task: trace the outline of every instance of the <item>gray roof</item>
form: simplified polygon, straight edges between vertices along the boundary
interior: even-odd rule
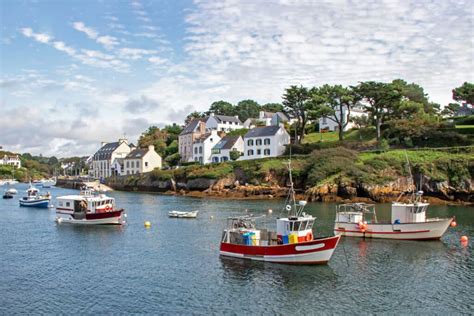
[[[111,158],[111,154],[120,146],[120,143],[118,142],[111,142],[113,143],[108,143],[103,146],[94,154],[93,159],[94,160],[108,160]]]
[[[285,113],[281,112],[277,112],[274,114],[278,115],[280,121],[281,120],[283,122],[285,122],[289,120],[289,118]]]
[[[125,158],[126,159],[140,159],[148,152],[148,148],[146,149],[135,149],[130,152]]]
[[[243,124],[242,123],[238,117],[233,116],[215,115],[212,117],[216,118],[217,121],[222,122],[224,121],[229,122],[235,122],[239,124]],[[206,122],[207,120],[209,118],[206,118]]]
[[[257,127],[250,130],[245,134],[244,138],[258,137],[273,136],[277,133],[280,128],[280,126],[267,126],[263,127]]]
[[[226,136],[220,140],[214,147],[214,149],[231,149],[240,137],[241,136]]]
[[[188,123],[179,135],[183,135],[191,133],[193,133],[198,125],[202,120],[200,119],[194,119]]]

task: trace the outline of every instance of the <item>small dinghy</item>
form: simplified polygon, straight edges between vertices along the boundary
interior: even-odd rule
[[[3,194],[3,199],[11,199],[13,198],[13,194],[12,194],[7,191]]]
[[[170,211],[168,214],[169,217],[176,218],[196,218],[198,214],[199,211],[196,210],[196,211],[185,212],[181,211]]]

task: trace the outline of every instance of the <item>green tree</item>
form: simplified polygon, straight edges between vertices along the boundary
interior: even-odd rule
[[[381,140],[381,126],[393,112],[395,107],[399,104],[401,97],[400,91],[392,84],[370,81],[365,82],[361,82],[354,90],[359,96],[363,100],[368,104],[364,107],[368,113],[369,113],[370,118],[375,122],[377,142]]]
[[[249,130],[250,129],[243,128],[241,129],[239,129],[233,130],[227,133],[228,136],[244,136]]]
[[[185,123],[186,125],[194,119],[200,119],[205,117],[206,116],[205,113],[200,112],[196,111],[194,111],[187,115],[186,120],[185,118]]]
[[[446,106],[445,106],[441,113],[443,115],[450,117],[454,116],[455,114],[460,108],[461,107],[459,103],[450,103]]]
[[[465,81],[463,85],[452,90],[453,94],[453,99],[456,101],[460,102],[464,102],[470,105],[474,105],[474,84]]]
[[[238,114],[236,114],[236,110],[235,108],[231,103],[224,101],[220,100],[222,101],[217,101],[212,103],[209,109],[206,113],[208,116],[211,112],[217,115],[222,115],[233,116]]]
[[[179,153],[175,153],[173,154],[168,156],[164,159],[167,164],[171,166],[175,166],[178,165],[181,159],[181,157]]]
[[[284,108],[285,112],[290,114],[294,116],[297,120],[295,128],[298,136],[294,142],[301,143],[304,137],[305,132],[305,128],[308,120],[307,115],[307,111],[309,107],[310,93],[307,87],[299,86],[289,86],[291,87],[286,89],[284,95],[282,96]]]
[[[261,109],[260,105],[255,101],[253,100],[241,100],[237,105],[234,110],[235,110],[236,115],[238,115],[241,121],[244,121],[249,118],[253,118],[258,117],[259,113]]]
[[[269,112],[277,113],[275,112],[283,112],[284,108],[284,107],[282,104],[278,103],[267,103],[261,107],[261,110]]]
[[[334,122],[338,125],[338,132],[339,140],[343,141],[343,133],[345,128],[349,123],[351,110],[360,100],[360,96],[354,92],[352,88],[347,88],[340,85],[336,85],[332,86],[326,84],[321,87],[312,89],[312,103],[312,108],[317,108],[316,113],[326,117]]]

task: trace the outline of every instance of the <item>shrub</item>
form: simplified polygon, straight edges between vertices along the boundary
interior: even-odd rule
[[[310,156],[310,160],[311,164],[308,171],[308,182],[311,186],[320,183],[325,179],[332,176],[343,173],[348,170],[353,168],[354,165],[357,158],[357,152],[341,147],[317,151],[314,151]]]

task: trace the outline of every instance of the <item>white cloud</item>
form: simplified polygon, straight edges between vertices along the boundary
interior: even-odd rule
[[[86,25],[82,22],[74,22],[72,27],[78,31],[85,33],[87,36],[88,37],[92,39],[96,39],[98,36],[98,32],[96,31],[92,28],[85,26]]]
[[[102,44],[105,48],[110,49],[119,44],[117,38],[110,36],[101,36],[97,38],[97,42],[100,44]]]
[[[49,43],[52,38],[52,37],[44,33],[34,33],[32,29],[30,28],[22,28],[21,31],[21,33],[25,36],[29,38],[32,38],[37,41],[45,44]]]
[[[156,50],[143,49],[133,48],[126,48],[128,47],[119,49],[118,54],[121,58],[126,59],[136,60],[140,59],[144,56],[146,55],[150,55],[158,53],[158,51]]]

